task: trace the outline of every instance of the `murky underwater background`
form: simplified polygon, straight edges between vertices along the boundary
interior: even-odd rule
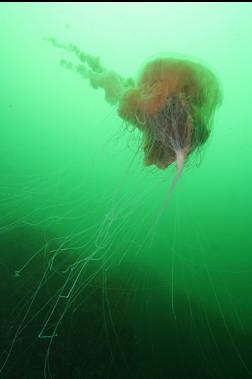
[[[252,305],[251,162],[252,135],[251,84],[252,7],[250,3],[209,4],[197,3],[135,3],[2,4],[0,8],[0,120],[1,124],[0,175],[0,354],[1,378],[151,378],[251,378]],[[199,58],[214,68],[220,81],[224,96],[223,106],[217,111],[211,136],[199,157],[192,157],[165,211],[158,217],[175,171],[174,166],[164,171],[143,167],[143,153],[138,152],[138,133],[125,126],[118,116],[116,109],[105,102],[103,91],[93,89],[79,76],[62,68],[58,62],[69,54],[51,46],[46,40],[50,35],[65,43],[72,42],[88,53],[100,57],[104,65],[127,77],[136,77],[145,60],[162,52],[176,52]]]

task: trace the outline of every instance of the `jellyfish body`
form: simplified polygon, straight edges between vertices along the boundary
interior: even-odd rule
[[[201,146],[209,138],[213,116],[216,108],[221,102],[221,94],[217,79],[211,70],[204,65],[191,60],[168,56],[154,59],[145,65],[137,82],[130,78],[124,78],[115,72],[107,69],[101,64],[99,59],[82,51],[76,46],[72,44],[67,45],[57,42],[53,37],[48,40],[55,46],[75,54],[81,63],[76,65],[63,59],[60,63],[66,68],[76,71],[84,78],[89,81],[92,87],[96,89],[100,88],[104,90],[106,101],[118,107],[118,113],[121,119],[139,129],[142,133],[142,145],[144,153],[144,162],[146,166],[153,165],[161,169],[165,169],[176,160],[178,173],[182,173],[185,161],[190,153]]]
[[[145,165],[155,165],[163,170],[176,160],[178,169],[182,170],[184,161],[188,155],[206,141],[210,133],[211,121],[215,110],[222,100],[217,80],[211,71],[202,65],[189,61],[167,57],[153,60],[145,66],[135,87],[126,91],[119,104],[119,116],[134,125],[143,132],[143,146],[145,158]]]

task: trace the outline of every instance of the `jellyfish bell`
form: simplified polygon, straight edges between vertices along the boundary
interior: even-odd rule
[[[151,60],[144,66],[134,87],[124,92],[119,104],[119,116],[142,131],[143,137],[144,162],[146,166],[153,165],[161,169],[165,169],[176,160],[178,172],[182,172],[185,159],[196,149],[203,145],[208,138],[210,133],[212,118],[216,108],[221,102],[221,94],[217,79],[213,72],[204,65],[195,61],[176,56],[163,56]]]

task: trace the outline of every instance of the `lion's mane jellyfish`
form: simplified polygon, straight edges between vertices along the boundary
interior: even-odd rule
[[[159,168],[164,169],[176,160],[178,171],[182,170],[184,161],[187,156],[206,141],[209,135],[212,117],[217,106],[220,102],[221,98],[218,83],[213,73],[202,65],[185,60],[167,57],[156,59],[146,64],[135,87],[126,91],[119,104],[119,113],[122,118],[133,124],[143,132],[143,145],[145,157],[145,165],[155,165]]]
[[[52,44],[76,55],[82,63],[77,65],[65,60],[60,61],[65,68],[76,71],[89,81],[93,88],[103,88],[105,92],[105,98],[111,104],[117,106],[119,115],[123,120],[137,128],[142,132],[142,145],[144,153],[145,166],[154,165],[160,169],[164,169],[174,162],[177,161],[177,176],[181,175],[185,161],[190,154],[202,145],[209,137],[213,116],[216,108],[221,102],[221,94],[218,82],[213,72],[202,64],[194,61],[173,56],[168,56],[154,59],[145,65],[137,81],[123,78],[118,74],[105,68],[97,58],[80,51],[76,46],[71,44],[67,45],[58,43],[54,38],[48,39]]]

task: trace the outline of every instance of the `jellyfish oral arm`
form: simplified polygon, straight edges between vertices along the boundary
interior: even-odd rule
[[[52,37],[47,39],[53,46],[62,49],[66,52],[72,54],[72,57],[76,59],[76,57],[78,62],[79,63],[75,64],[68,60],[64,59],[61,60],[61,65],[65,68],[78,73],[86,80],[89,81],[91,86],[95,89],[103,89],[105,93],[105,98],[108,103],[112,105],[119,103],[125,91],[130,88],[134,87],[134,80],[130,78],[125,78],[113,71],[108,69],[100,63],[99,58],[80,50],[76,45],[72,44],[66,44],[58,42],[55,38]]]

